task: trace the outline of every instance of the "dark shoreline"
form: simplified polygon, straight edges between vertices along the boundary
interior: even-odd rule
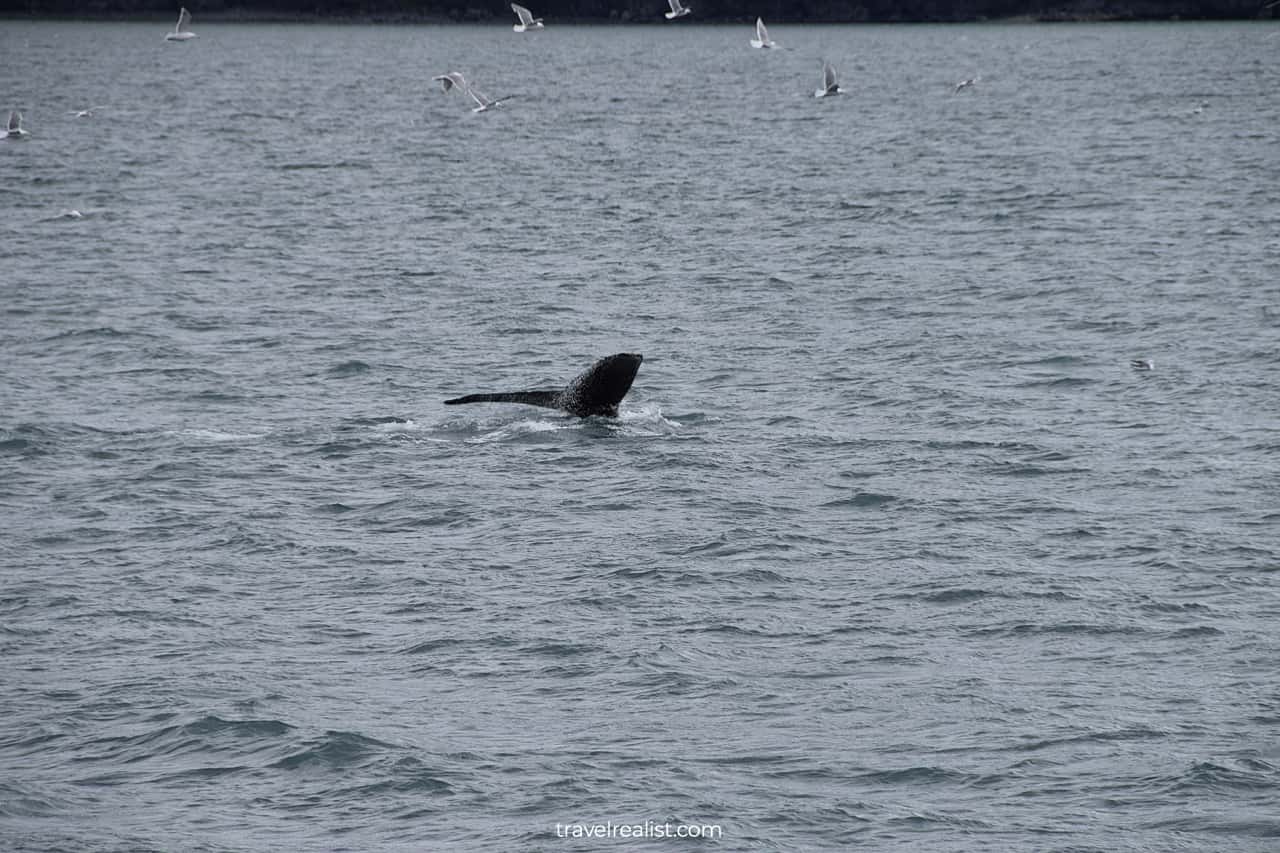
[[[1019,15],[999,18],[945,19],[874,19],[846,20],[830,19],[812,20],[770,19],[769,25],[796,25],[835,26],[855,24],[873,26],[898,25],[1000,25],[1118,23],[1191,23],[1273,21],[1273,17],[1190,16],[1180,15],[1158,16],[1136,16],[1122,13],[1098,14],[1047,13],[1039,15]],[[474,26],[479,25],[506,25],[506,20],[497,16],[461,17],[428,14],[405,16],[365,15],[361,16],[240,14],[211,13],[200,15],[199,20],[208,23],[281,24],[351,26],[440,25]],[[168,23],[170,16],[144,15],[24,14],[0,13],[0,21],[38,21],[94,23]],[[661,25],[662,20],[582,17],[556,20],[556,26]],[[681,24],[681,26],[720,25],[753,25],[755,17],[722,17]]]
[[[1280,1],[1269,7],[1259,0],[1068,0],[1061,3],[1019,4],[994,0],[953,0],[949,3],[932,0],[909,0],[890,4],[892,0],[871,0],[862,6],[843,0],[811,3],[793,7],[801,13],[788,15],[771,0],[740,4],[727,0],[703,0],[703,14],[677,25],[722,24],[751,24],[760,13],[772,24],[899,24],[980,23],[999,24],[1274,20],[1280,17]],[[171,20],[177,7],[185,1],[197,22],[360,25],[451,24],[507,24],[510,17],[505,0],[462,5],[435,4],[432,8],[409,9],[394,0],[356,4],[336,4],[328,10],[288,8],[288,4],[249,6],[212,2],[202,7],[199,0],[98,2],[87,12],[81,4],[0,1],[0,20],[42,20],[98,22],[162,22]],[[540,14],[559,25],[645,24],[670,25],[663,18],[664,0],[614,0],[627,8],[600,7],[602,14],[581,14],[584,3],[576,3],[562,15],[555,10],[566,0],[544,0]]]

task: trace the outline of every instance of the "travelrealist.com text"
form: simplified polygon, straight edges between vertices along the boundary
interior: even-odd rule
[[[556,823],[556,835],[560,838],[591,839],[650,839],[659,838],[722,839],[722,829],[720,825],[702,824],[683,824],[657,823],[647,820],[642,823],[614,823],[610,821],[603,823]]]

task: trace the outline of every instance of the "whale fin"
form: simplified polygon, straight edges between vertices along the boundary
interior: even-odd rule
[[[643,360],[641,354],[621,353],[601,358],[568,384],[564,389],[557,391],[534,390],[510,392],[471,394],[445,401],[446,405],[486,402],[510,402],[559,409],[581,417],[596,415],[617,417],[619,403],[629,390]]]
[[[519,403],[550,408],[560,408],[556,401],[561,392],[557,391],[522,391],[516,392],[481,393],[467,395],[444,401],[445,405],[453,405],[484,402],[502,402]]]

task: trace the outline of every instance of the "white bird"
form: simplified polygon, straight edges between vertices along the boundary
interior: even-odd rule
[[[771,48],[776,47],[776,43],[769,39],[767,30],[761,18],[758,17],[756,24],[756,38],[751,40],[750,43],[753,48]]]
[[[515,96],[509,95],[496,99],[491,99],[473,89],[461,73],[456,71],[443,75],[433,77],[432,81],[439,81],[442,86],[442,91],[447,92],[456,87],[472,98],[476,105],[472,112],[483,112],[500,105]]]
[[[824,61],[823,68],[823,87],[815,91],[815,97],[820,98],[832,95],[844,94],[838,83],[835,69],[830,62]]]
[[[1154,369],[1154,364],[1152,360],[1146,359],[1132,359],[1131,364],[1132,368],[1139,371],[1150,371]]]
[[[10,139],[20,139],[28,136],[28,132],[21,127],[23,117],[21,112],[15,111],[11,111],[9,114],[6,131],[3,138]]]
[[[443,92],[448,93],[454,86],[468,93],[470,89],[469,85],[461,73],[455,71],[447,74],[433,77],[432,82],[439,81],[441,84]]]
[[[94,106],[88,108],[69,111],[69,114],[77,118],[92,117],[94,114],[95,110],[102,109],[102,106]]]
[[[181,7],[180,14],[178,20],[173,30],[166,35],[165,39],[171,41],[185,41],[197,37],[195,33],[189,30],[191,19],[191,15],[185,7]]]
[[[671,10],[665,14],[666,19],[670,20],[687,15],[691,13],[691,9],[682,5],[681,0],[668,0]]]
[[[486,111],[493,107],[499,106],[516,96],[511,94],[495,99],[491,99],[483,94],[472,89],[467,92],[477,105],[472,111],[478,113]]]
[[[957,94],[966,89],[971,87],[975,87],[979,78],[976,77],[963,80],[956,84],[954,89],[953,94]]]
[[[532,14],[529,9],[515,3],[510,3],[511,7],[519,19],[519,23],[513,26],[513,30],[518,33],[522,33],[531,30],[543,29],[543,22],[541,18],[533,18]]]

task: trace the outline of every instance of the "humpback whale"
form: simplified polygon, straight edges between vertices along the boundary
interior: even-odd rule
[[[582,417],[597,415],[617,417],[619,403],[629,390],[643,360],[642,354],[620,353],[601,358],[562,389],[472,394],[444,401],[446,405],[486,402],[511,402],[557,409]]]

